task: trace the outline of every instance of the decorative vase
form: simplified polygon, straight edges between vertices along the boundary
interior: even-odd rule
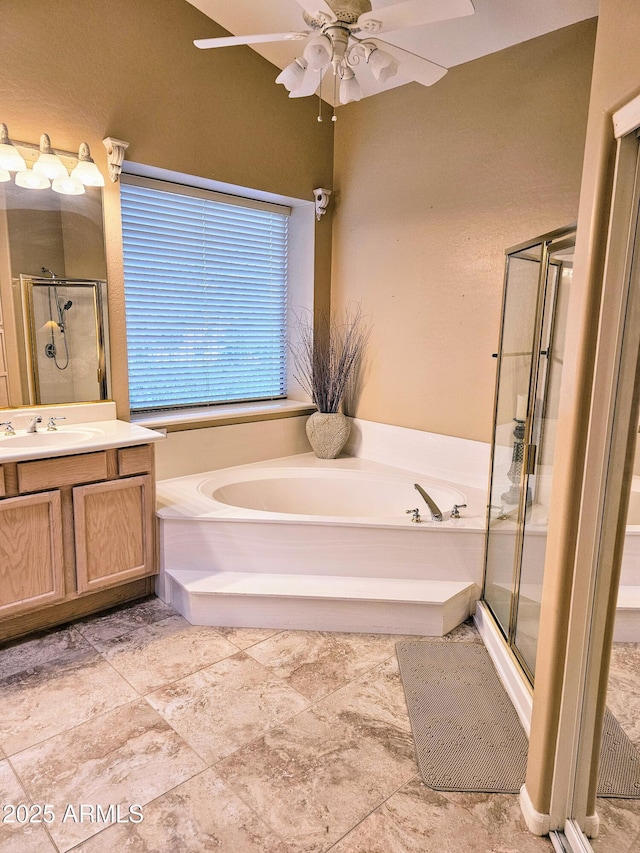
[[[308,419],[306,425],[306,432],[312,448],[319,459],[334,459],[339,455],[349,437],[351,426],[349,419],[343,413],[332,413],[314,412]]]

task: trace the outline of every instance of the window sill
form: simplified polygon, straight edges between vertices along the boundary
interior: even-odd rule
[[[233,404],[180,410],[179,411],[136,414],[131,415],[131,422],[151,429],[165,429],[169,432],[174,432],[195,429],[300,416],[312,413],[316,408],[313,404],[290,400],[276,400]]]

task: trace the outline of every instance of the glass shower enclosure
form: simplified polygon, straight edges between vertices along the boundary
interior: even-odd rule
[[[572,279],[575,225],[539,237],[507,250],[500,341],[497,357],[497,371],[485,557],[483,598],[508,644],[529,680],[533,683],[540,622],[540,608],[554,459],[558,438],[556,428],[562,372],[567,302]]]
[[[109,398],[106,314],[104,308],[106,297],[106,281],[99,280],[35,277],[22,275],[20,279],[23,311],[25,373],[28,378],[28,398],[31,404],[98,401]]]

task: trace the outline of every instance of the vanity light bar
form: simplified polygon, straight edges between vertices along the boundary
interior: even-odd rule
[[[7,124],[0,124],[0,183],[11,180],[11,172],[15,172],[15,184],[28,189],[43,189],[51,187],[55,191],[62,194],[75,195],[85,193],[85,186],[104,186],[105,180],[91,157],[88,143],[81,143],[78,154],[58,149],[53,149],[48,134],[42,134],[39,145],[20,141],[13,142],[9,138]],[[38,151],[39,155],[30,170],[16,146],[30,150]],[[79,161],[70,174],[59,156],[75,158]]]

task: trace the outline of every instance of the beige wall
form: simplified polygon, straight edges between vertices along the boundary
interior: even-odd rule
[[[576,220],[596,25],[593,19],[454,68],[431,89],[412,84],[340,109],[336,126],[334,195],[332,300],[337,304],[360,300],[373,325],[367,375],[357,414],[361,418],[478,440],[490,439],[496,362],[490,356],[497,349],[505,248]]]
[[[37,0],[3,0],[1,34],[0,121],[7,123],[12,138],[37,143],[42,132],[49,132],[54,147],[75,151],[83,140],[90,144],[93,157],[106,175],[106,153],[101,140],[108,135],[128,141],[127,160],[274,193],[312,200],[314,187],[331,186],[333,162],[333,128],[331,123],[318,124],[314,99],[289,99],[283,87],[274,84],[278,69],[246,47],[201,52],[191,44],[195,38],[225,34],[221,28],[184,0],[59,0],[50,9]],[[117,185],[109,184],[105,190],[108,230],[113,237],[107,248],[111,319],[113,392],[120,416],[127,416],[127,395],[123,289]],[[318,302],[327,303],[330,284],[330,215],[317,230],[316,287]]]

